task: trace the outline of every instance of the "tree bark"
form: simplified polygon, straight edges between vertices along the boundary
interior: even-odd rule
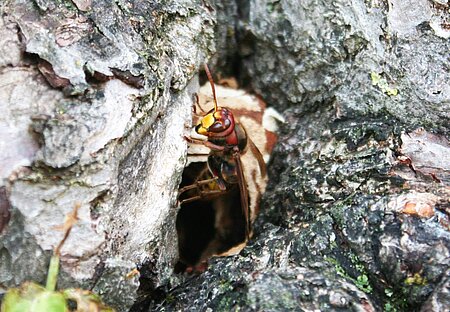
[[[80,203],[79,220],[62,249],[59,288],[82,286],[100,292],[106,302],[125,312],[134,301],[139,283],[139,275],[126,279],[126,275],[134,268],[144,268],[141,275],[154,289],[168,279],[177,256],[175,193],[184,165],[186,150],[183,134],[191,119],[192,94],[199,85],[193,74],[213,49],[212,15],[200,2],[177,1],[164,3],[157,1],[11,1],[1,3],[0,34],[0,104],[2,112],[0,119],[0,185],[4,190],[1,200],[0,225],[6,224],[0,237],[0,289],[17,285],[26,280],[44,282],[50,254],[63,235],[54,228],[63,223],[65,216],[76,203]]]
[[[133,309],[170,310],[197,311],[209,310],[280,311],[286,310],[423,311],[446,311],[448,306],[449,264],[449,142],[450,80],[448,4],[441,0],[340,1],[255,0],[247,1],[222,1],[211,7],[207,2],[77,1],[60,3],[38,0],[33,2],[11,1],[2,4],[0,102],[5,113],[0,122],[2,133],[0,215],[0,227],[6,223],[0,242],[0,286],[9,288],[27,279],[43,281],[51,249],[60,238],[52,226],[60,224],[75,202],[82,204],[80,221],[64,249],[60,287],[76,284],[98,291],[107,302],[122,310],[128,310],[140,285],[144,295]],[[181,134],[190,123],[191,95],[198,86],[194,77],[199,63],[216,50],[213,63],[226,75],[235,74],[243,86],[254,91],[286,117],[269,169],[269,183],[251,243],[237,256],[210,260],[209,270],[199,276],[170,275],[177,256],[174,195],[185,160],[185,145]],[[142,277],[124,278],[137,264]],[[213,33],[213,19],[218,22]]]
[[[294,311],[314,310],[329,311],[446,311],[450,304],[448,295],[450,238],[449,229],[449,128],[450,94],[449,57],[448,5],[440,1],[277,1],[253,0],[218,2],[217,50],[219,58],[233,61],[241,82],[245,82],[286,117],[269,169],[269,180],[253,242],[238,256],[211,261],[209,271],[181,287],[167,288],[166,296],[174,300],[153,301],[155,310]],[[231,51],[225,47],[233,45],[237,48]]]

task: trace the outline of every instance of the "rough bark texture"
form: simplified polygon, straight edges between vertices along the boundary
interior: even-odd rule
[[[270,168],[269,184],[253,242],[239,256],[214,260],[205,274],[189,279],[182,286],[167,288],[165,295],[150,308],[160,310],[221,311],[283,311],[290,310],[353,311],[446,311],[450,303],[448,292],[450,235],[449,230],[449,144],[450,78],[448,4],[437,1],[375,1],[278,1],[255,0],[218,2],[217,50],[220,60],[227,59],[237,63],[241,80],[246,82],[272,106],[283,112],[287,120],[283,126]]]
[[[50,254],[63,235],[55,229],[77,202],[81,205],[79,215],[80,219],[63,248],[59,288],[79,286],[95,290],[110,304],[125,312],[134,302],[138,285],[138,275],[127,279],[125,275],[137,266],[148,273],[148,282],[154,289],[168,278],[177,256],[174,197],[184,165],[186,146],[182,136],[190,121],[192,94],[199,85],[193,77],[198,67],[213,48],[213,19],[201,1],[12,1],[2,1],[0,24],[0,171],[0,231],[0,290],[15,286],[26,280],[44,282]]]
[[[64,249],[61,287],[74,283],[94,289],[123,311],[135,300],[138,278],[124,279],[124,275],[137,264],[141,270],[141,284],[148,288],[133,309],[195,311],[272,311],[295,310],[352,311],[446,311],[449,304],[449,144],[450,78],[448,2],[434,0],[363,1],[280,0],[218,1],[214,12],[205,1],[63,1],[8,1],[2,5],[0,57],[0,104],[5,114],[0,117],[2,190],[0,201],[0,228],[5,226],[0,243],[0,287],[12,286],[26,279],[43,280],[51,249],[60,238],[51,226],[59,224],[76,201],[82,203],[81,220]],[[237,256],[211,260],[208,272],[192,277],[171,275],[172,260],[176,258],[175,209],[169,210],[184,161],[185,145],[180,137],[190,116],[191,91],[196,87],[195,79],[188,85],[201,61],[213,52],[213,18],[217,19],[215,62],[224,75],[233,73],[287,117],[269,169],[270,180],[252,243]]]

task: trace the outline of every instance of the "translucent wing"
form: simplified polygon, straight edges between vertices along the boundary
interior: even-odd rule
[[[266,176],[266,165],[263,157],[261,153],[257,147],[254,143],[249,137],[247,143],[249,146],[253,154],[256,158],[258,162],[260,170],[261,176],[264,177]]]
[[[246,239],[249,239],[250,233],[250,226],[251,224],[249,206],[249,198],[246,181],[244,176],[243,169],[240,157],[239,151],[234,151],[233,157],[235,161],[237,174],[240,193],[241,208],[246,221],[246,230],[245,228]]]

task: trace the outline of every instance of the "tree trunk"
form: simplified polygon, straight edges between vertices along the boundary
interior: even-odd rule
[[[141,275],[153,289],[166,282],[177,259],[175,194],[184,165],[186,150],[183,134],[191,119],[192,95],[199,86],[194,74],[213,48],[212,16],[200,2],[175,1],[162,4],[158,1],[11,1],[1,3],[0,34],[0,104],[2,112],[0,119],[0,184],[2,188],[0,219],[0,289],[15,286],[26,280],[44,282],[50,254],[64,234],[56,229],[76,203],[80,203],[79,220],[62,250],[59,288],[80,286],[101,293],[106,302],[125,312],[134,301],[139,283],[138,276],[124,278],[134,268],[143,268]]]
[[[228,60],[228,66],[237,69],[241,82],[248,81],[253,89],[286,117],[269,169],[269,180],[253,242],[237,256],[211,261],[209,270],[183,287],[167,288],[166,300],[154,301],[155,310],[214,311],[338,311],[447,311],[449,304],[449,197],[450,147],[449,143],[450,79],[448,3],[440,1],[301,1],[291,0],[277,1],[254,0],[218,2],[218,60]]]
[[[55,228],[77,201],[82,205],[80,220],[65,246],[59,287],[79,285],[100,292],[106,301],[125,311],[135,299],[139,285],[144,296],[133,309],[194,311],[215,310],[274,311],[298,310],[407,311],[446,311],[450,305],[449,294],[449,143],[450,79],[448,3],[439,0],[341,1],[254,0],[246,1],[217,1],[213,9],[206,1],[118,1],[77,1],[60,3],[38,0],[34,2],[8,1],[2,5],[0,100],[4,113],[0,120],[1,144],[0,228],[4,227],[0,243],[0,285],[7,288],[28,279],[43,281],[51,250],[61,237]],[[225,76],[232,74],[286,117],[269,169],[269,182],[251,243],[238,256],[210,260],[209,270],[199,276],[170,275],[177,256],[174,196],[185,159],[185,144],[181,135],[190,122],[191,94],[198,88],[194,76],[200,63],[216,49],[213,66]],[[124,278],[137,264],[142,277]],[[214,35],[212,27],[214,17],[217,21]]]

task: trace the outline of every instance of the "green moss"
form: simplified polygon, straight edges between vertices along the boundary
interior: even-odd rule
[[[360,261],[357,255],[351,252],[349,254],[349,258],[353,265],[354,265],[358,272],[363,273],[365,273],[365,269],[361,262]]]
[[[340,276],[345,278],[352,279],[352,277],[348,275],[344,269],[341,265],[336,259],[329,257],[325,257],[325,261],[333,265],[336,273]]]
[[[234,290],[233,289],[233,287],[230,281],[228,280],[221,280],[219,284],[219,290],[223,293]]]
[[[381,76],[380,74],[373,72],[370,75],[372,83],[373,86],[377,86],[385,93],[390,96],[394,96],[398,95],[398,89],[390,87],[386,79]]]
[[[390,298],[392,297],[394,293],[392,289],[388,288],[387,288],[383,291],[385,291],[385,295]]]
[[[392,304],[388,302],[388,304],[387,302],[384,306],[384,311],[387,312],[396,312],[398,311]]]
[[[217,288],[220,294],[219,297],[220,298],[215,309],[217,311],[238,311],[240,306],[248,306],[247,297],[233,286],[233,282],[229,280],[221,279]]]
[[[427,280],[426,278],[421,276],[419,273],[415,273],[414,275],[405,279],[404,283],[409,286],[414,285],[416,285],[423,286],[427,284]]]
[[[363,274],[357,277],[355,285],[361,290],[366,293],[372,293],[373,289],[371,286],[368,278],[367,275]]]
[[[404,311],[408,310],[407,307],[407,303],[405,297],[406,295],[401,290],[399,293],[395,293],[393,289],[387,287],[384,291],[387,298],[387,299],[384,305],[384,312],[391,312]]]
[[[354,266],[354,267],[360,274],[355,278],[349,275],[341,264],[335,259],[327,256],[324,260],[333,265],[335,270],[338,275],[343,277],[352,281],[357,288],[366,293],[372,293],[373,289],[371,285],[367,274],[363,265],[359,261],[358,257],[355,254],[351,253],[349,255],[350,260]]]

